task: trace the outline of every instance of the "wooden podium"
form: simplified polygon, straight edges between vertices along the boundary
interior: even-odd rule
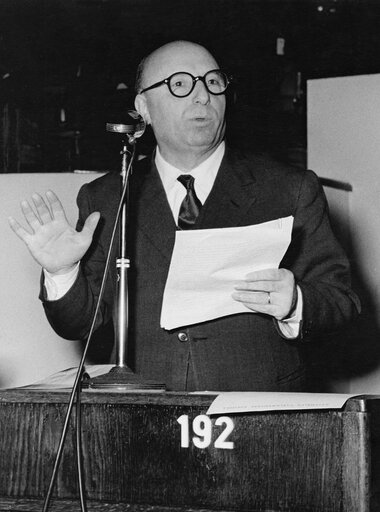
[[[252,413],[209,417],[204,415],[214,396],[176,393],[107,393],[84,391],[82,395],[82,421],[85,485],[89,511],[142,512],[192,511],[329,512],[363,512],[379,510],[380,399],[373,397],[358,397],[350,399],[342,410],[332,410]],[[11,390],[0,392],[0,511],[41,511],[47,489],[69,396],[66,392]],[[67,437],[50,511],[80,511],[79,505],[75,455],[75,433],[72,427]]]

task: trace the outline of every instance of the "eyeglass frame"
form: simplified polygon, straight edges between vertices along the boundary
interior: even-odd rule
[[[158,87],[165,84],[167,85],[170,93],[175,97],[180,98],[184,98],[190,95],[193,91],[197,82],[202,81],[206,89],[210,94],[215,95],[220,95],[225,94],[228,87],[232,80],[232,77],[228,75],[219,69],[212,69],[204,74],[203,76],[198,76],[194,77],[191,73],[184,71],[175,72],[171,75],[165,79],[158,82],[140,91],[139,94],[141,94],[145,92]],[[191,77],[193,82],[190,91],[186,95],[180,96],[175,94],[171,89],[169,84],[171,79],[178,74],[186,74]],[[226,79],[226,88],[221,92],[217,93],[210,91],[206,83],[205,78],[208,74],[216,71],[223,74]]]

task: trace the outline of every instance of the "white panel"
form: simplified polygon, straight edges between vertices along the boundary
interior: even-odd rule
[[[350,221],[353,237],[354,249],[368,285],[376,284],[374,299],[380,313],[380,274],[380,231],[378,225],[380,214],[380,96],[380,74],[371,75],[313,80],[308,81],[308,166],[320,176],[351,183],[353,190],[350,206]]]
[[[99,176],[98,174],[49,173],[44,174],[34,173],[32,174],[0,174],[0,238],[1,242],[0,259],[0,307],[1,315],[0,338],[0,388],[20,386],[31,383],[59,370],[77,365],[80,356],[79,343],[65,340],[56,335],[46,320],[41,303],[38,298],[40,273],[40,267],[32,258],[21,240],[11,231],[7,219],[10,215],[22,222],[22,216],[19,204],[22,199],[29,198],[33,192],[45,193],[49,189],[54,190],[59,196],[71,221],[75,225],[77,217],[76,196],[81,185]]]
[[[365,323],[368,331],[362,333],[363,339],[354,340],[358,344],[367,342],[367,338],[373,337],[372,348],[379,342],[376,323],[380,326],[380,229],[379,225],[380,211],[380,74],[312,80],[308,81],[308,124],[308,167],[314,170],[319,176],[350,183],[353,191],[349,193],[348,209],[335,203],[334,207],[350,230],[351,247],[350,255],[354,260],[358,269],[356,276],[364,293],[365,300],[363,306],[369,321]],[[379,369],[372,369],[349,382],[347,392],[378,392],[380,388],[380,363]],[[368,351],[369,360],[374,356]],[[373,321],[373,328],[368,324]]]

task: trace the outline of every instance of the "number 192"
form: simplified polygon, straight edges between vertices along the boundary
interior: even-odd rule
[[[203,449],[209,447],[212,441],[213,424],[209,416],[205,415],[199,415],[194,418],[191,425],[193,434],[191,441],[196,448]],[[215,426],[220,426],[225,425],[225,427],[214,442],[214,447],[220,449],[234,449],[234,442],[226,440],[234,429],[234,423],[232,419],[226,415],[222,417],[218,417],[215,421]],[[177,420],[181,427],[181,448],[189,448],[190,444],[190,421],[188,415],[182,415]]]

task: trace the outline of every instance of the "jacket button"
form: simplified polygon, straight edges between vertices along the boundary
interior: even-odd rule
[[[188,335],[184,332],[180,332],[179,334],[178,332],[178,337],[179,341],[183,342],[187,342],[188,340]]]

